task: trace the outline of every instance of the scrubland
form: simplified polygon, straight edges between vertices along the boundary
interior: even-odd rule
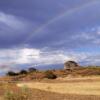
[[[71,71],[59,70],[52,70],[52,73],[54,74],[50,75],[51,73],[50,71],[49,74],[47,74],[48,71],[47,70],[45,74],[50,76],[43,77],[45,76],[43,71],[41,72],[35,72],[21,75],[17,76],[7,76],[3,78],[0,79],[1,80],[3,80],[0,83],[0,100],[100,100],[100,68],[84,68],[80,69]],[[54,79],[47,79],[52,77],[52,75],[54,75],[58,76],[56,78],[53,76]]]

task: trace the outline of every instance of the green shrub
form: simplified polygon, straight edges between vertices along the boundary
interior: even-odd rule
[[[19,73],[20,75],[29,73],[25,70],[21,70]]]
[[[45,72],[45,78],[52,79],[56,79],[57,77],[53,72],[48,70],[48,71]]]
[[[15,76],[19,74],[12,71],[10,71],[5,75],[10,76]]]
[[[23,88],[22,90],[18,92],[18,90],[16,93],[12,91],[7,91],[4,96],[4,100],[31,100],[30,97],[31,99],[31,94],[29,90],[27,88]]]
[[[37,70],[38,69],[31,67],[33,68],[29,68],[28,70],[31,74],[31,72],[36,72]]]

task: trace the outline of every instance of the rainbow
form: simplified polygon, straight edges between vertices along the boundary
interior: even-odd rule
[[[54,23],[54,22],[58,21],[63,18],[63,17],[68,16],[74,13],[80,11],[78,10],[83,9],[90,6],[97,4],[99,0],[90,0],[90,2],[86,4],[81,5],[72,9],[68,10],[63,13],[61,13],[57,16],[55,17],[43,24],[38,28],[36,30],[29,34],[29,38],[28,36],[27,39],[22,43],[24,44],[30,40],[33,36],[38,34],[39,33],[49,25]]]

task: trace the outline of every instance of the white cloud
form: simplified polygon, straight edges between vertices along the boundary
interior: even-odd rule
[[[8,26],[9,27],[13,29],[18,29],[16,30],[23,28],[27,27],[26,26],[26,25],[25,21],[23,21],[19,18],[13,15],[4,13],[5,12],[0,12],[0,23],[1,23]]]
[[[1,53],[0,60],[0,65],[5,65],[5,63],[9,65],[16,64],[26,64],[41,65],[45,65],[54,64],[58,64],[65,63],[63,62],[67,60],[74,59],[66,55],[62,52],[62,53],[57,51],[53,51],[47,52],[37,49],[31,49],[25,48],[23,49],[10,49],[6,50],[8,49],[4,50],[5,49],[0,50],[0,55]]]
[[[89,31],[93,32],[94,35],[100,35],[100,26],[95,26],[97,27],[94,27]]]
[[[30,64],[34,66],[45,65],[58,64],[62,64],[66,61],[73,60],[77,62],[83,63],[88,65],[89,64],[98,64],[100,61],[100,55],[99,53],[95,54],[97,53],[85,52],[81,52],[65,51],[59,51],[61,50],[53,51],[49,51],[31,48],[29,49],[30,48],[26,48],[22,49],[4,49],[0,50],[0,69],[4,71],[6,71],[12,69],[13,71],[13,69],[17,70],[16,64],[20,65],[21,64]]]
[[[72,40],[78,41],[82,42],[80,41],[84,41],[84,43],[88,42],[86,43],[90,45],[93,44],[91,45],[96,45],[96,46],[100,44],[100,27],[99,26],[97,27],[90,28],[86,30],[83,32],[79,32],[76,34],[75,34],[72,36],[71,37]]]
[[[76,40],[77,39],[81,39],[84,40],[82,39],[87,40],[93,40],[95,38],[94,34],[92,34],[85,32],[87,33],[84,32],[82,33],[71,36],[73,37],[71,38]]]
[[[69,60],[69,56],[68,58],[67,56],[63,54],[58,52],[59,51],[55,52],[56,51],[47,52],[37,49],[25,49],[27,48],[20,50],[17,58],[15,61],[17,63],[21,63],[19,64],[24,63],[31,63],[35,65],[42,65],[57,64],[64,63],[64,61]]]
[[[30,49],[24,48],[26,49],[22,49],[18,51],[17,59],[15,59],[15,62],[18,63],[30,63],[35,62],[33,61],[39,59],[40,54],[40,50],[36,49]]]
[[[100,27],[97,27],[96,30],[96,34],[99,35],[100,35]]]

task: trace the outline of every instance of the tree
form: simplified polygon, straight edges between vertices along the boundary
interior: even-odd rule
[[[38,69],[32,67],[27,70],[30,72],[36,72],[37,70]]]
[[[8,71],[6,75],[11,76],[15,76],[19,74],[12,71],[9,71],[9,73]]]
[[[27,74],[27,71],[26,70],[22,70],[18,73],[21,74]]]

